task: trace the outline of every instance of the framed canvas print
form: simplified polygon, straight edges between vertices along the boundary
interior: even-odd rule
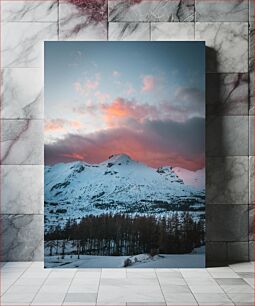
[[[45,153],[44,188],[45,236],[44,246],[45,258],[45,267],[78,268],[172,268],[205,267],[205,47],[204,42],[90,42],[45,42]]]

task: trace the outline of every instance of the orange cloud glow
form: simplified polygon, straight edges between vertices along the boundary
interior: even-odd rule
[[[59,132],[66,131],[67,128],[75,129],[79,129],[83,127],[83,125],[80,121],[76,120],[71,120],[57,119],[53,119],[51,120],[47,120],[45,121],[44,130],[46,133],[53,132]]]

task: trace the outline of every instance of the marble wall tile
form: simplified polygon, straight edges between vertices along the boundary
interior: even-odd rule
[[[238,73],[243,72],[248,72],[248,23],[234,22],[235,23],[227,22],[197,22],[195,25],[195,36],[196,40],[202,40],[206,41],[207,51],[207,72],[218,72],[227,73],[234,72]]]
[[[0,230],[2,239],[1,255],[1,261],[38,261],[43,259],[43,215],[1,215],[0,218],[1,222],[1,226]]]
[[[221,1],[220,4],[218,0],[212,0],[208,1],[202,0],[196,0],[196,21],[207,21],[205,22],[214,21],[233,21],[237,22],[242,20],[243,22],[248,21],[248,9],[249,5],[247,0],[241,0]]]
[[[249,184],[248,177],[248,156],[234,156],[232,157],[223,157],[225,158],[211,157],[213,158],[208,157],[206,161],[207,176],[206,179],[206,201],[208,207],[210,204],[214,204],[218,205],[223,204],[248,204],[248,188]]]
[[[249,204],[255,204],[254,201],[254,156],[250,156],[249,159]]]
[[[2,77],[1,96],[2,100],[1,111],[1,118],[8,119],[43,119],[43,72],[38,68],[6,68],[2,70]]]
[[[254,213],[254,204],[250,204],[252,205],[249,205],[249,239],[250,241],[254,240],[254,216],[255,218]]]
[[[24,21],[28,22],[37,21],[35,22],[42,21],[57,22],[58,14],[58,0],[37,1],[15,0],[10,1],[8,0],[2,0],[1,3],[1,9],[2,21],[6,22],[7,21]]]
[[[109,21],[141,22],[146,21],[151,21],[186,22],[190,22],[194,21],[194,0],[153,0],[141,0],[137,1],[129,0],[109,0],[108,3]]]
[[[252,23],[254,20],[254,0],[249,0],[249,19]]]
[[[107,40],[107,7],[106,3],[99,7],[99,11],[94,11],[86,7],[86,3],[89,4],[89,2],[84,0],[80,1],[69,1],[60,1],[59,6],[59,40]]]
[[[30,165],[31,164],[43,164],[43,120],[1,120],[1,164],[17,165],[22,164]]]
[[[254,101],[254,22],[250,25],[249,32],[249,99],[249,108],[250,114],[255,114],[254,109],[255,102]]]
[[[186,23],[182,22],[178,23],[173,23],[162,22],[158,23],[152,23],[151,26],[151,39],[154,40],[168,40],[179,41],[194,40],[195,34],[194,30],[195,32],[194,24],[192,23]]]
[[[43,166],[29,165],[1,165],[1,214],[43,214]]]
[[[206,76],[206,107],[207,115],[248,115],[248,73],[232,73],[228,74],[222,73],[207,73]]]
[[[207,241],[211,241],[234,242],[240,241],[247,242],[248,240],[248,205],[207,205],[206,210],[206,237]]]
[[[249,241],[249,259],[250,261],[254,261],[254,241]]]
[[[108,39],[111,40],[125,40],[142,41],[146,41],[150,40],[150,24],[148,23],[139,23],[113,22],[115,23],[111,22],[109,24],[108,32],[109,31],[108,35]]]
[[[237,155],[241,156],[248,155],[248,122],[249,116],[208,116],[206,124],[207,129],[206,132],[206,152],[207,156],[218,156]]]
[[[249,155],[255,156],[254,155],[254,116],[249,116]]]
[[[249,243],[248,241],[246,242],[228,242],[227,245],[227,256],[228,264],[232,263],[248,261],[249,259]]]
[[[206,244],[205,249],[206,247],[206,266],[209,267],[214,266],[218,266],[220,262],[221,263],[223,264],[227,262],[227,243],[225,242],[215,242],[207,241]]]
[[[57,23],[23,22],[8,22],[1,24],[2,35],[1,39],[2,47],[2,68],[9,67],[43,67],[43,40],[57,40]]]

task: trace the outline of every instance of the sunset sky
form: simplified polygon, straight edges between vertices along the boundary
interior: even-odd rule
[[[45,163],[50,164],[79,160],[83,160],[90,163],[97,163],[107,159],[111,154],[126,153],[132,158],[155,168],[166,165],[186,169],[190,176],[194,175],[201,176],[205,165],[205,143],[204,139],[205,131],[205,81],[204,42],[45,42]]]

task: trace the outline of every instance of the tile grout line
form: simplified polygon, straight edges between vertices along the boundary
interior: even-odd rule
[[[50,271],[43,282],[42,283],[40,287],[36,292],[32,300],[29,304],[30,305],[32,305],[36,297],[41,289],[45,283],[46,281],[49,277],[52,272],[52,270],[50,270]],[[42,263],[44,264],[44,260]],[[45,268],[44,269],[45,271]]]
[[[98,298],[101,281],[102,273],[102,269],[101,267],[100,272],[99,281],[97,291],[95,305],[98,305]]]
[[[160,283],[156,269],[154,267],[154,271],[156,275],[156,276],[160,289],[161,292],[164,300],[165,301],[165,305],[167,305],[167,302],[164,294]]]
[[[77,268],[72,278],[68,287],[66,291],[66,293],[64,297],[63,302],[62,301],[61,305],[64,305],[65,301],[66,298],[69,290],[71,286],[76,275],[78,271],[78,270]]]
[[[32,263],[31,261],[30,264],[19,276],[8,288],[2,295],[1,293],[1,297],[3,297],[9,290],[14,284],[15,286],[15,284],[22,276],[30,267],[31,267]],[[3,275],[2,274],[1,276],[1,282],[2,282],[4,278],[3,279]],[[2,272],[1,270],[1,275],[2,273]],[[2,301],[2,298],[1,299]]]
[[[183,274],[182,273],[181,269],[178,269],[180,272],[183,279],[190,291],[190,292],[194,298],[198,306],[199,305],[200,305],[197,299],[196,298],[194,293],[191,289]]]

